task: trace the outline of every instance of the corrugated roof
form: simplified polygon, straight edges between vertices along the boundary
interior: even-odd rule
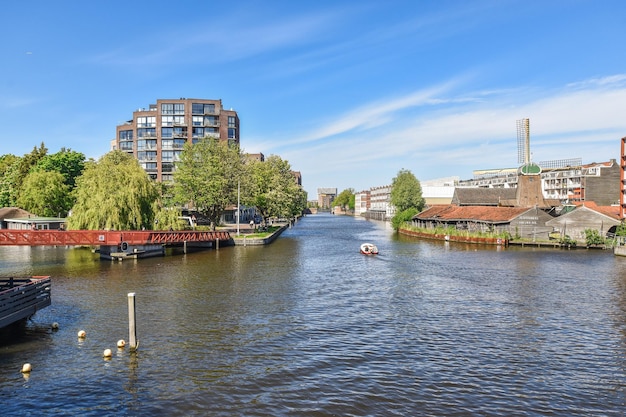
[[[442,220],[446,221],[467,220],[471,220],[495,223],[500,223],[509,222],[524,213],[533,209],[526,207],[501,207],[479,206],[467,206],[444,205],[440,206],[433,206],[413,217],[414,219],[425,220]]]
[[[575,203],[576,207],[583,206],[589,209],[605,215],[614,219],[621,220],[620,210],[620,206],[599,206],[593,201],[587,201],[583,202]]]

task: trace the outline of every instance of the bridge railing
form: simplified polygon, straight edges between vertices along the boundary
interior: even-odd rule
[[[211,242],[218,239],[223,241],[230,239],[230,233],[223,231],[122,231],[74,230],[65,231],[53,230],[24,230],[0,229],[0,245],[25,246],[59,246],[102,245],[113,246],[125,242],[130,245],[179,243],[188,242]]]

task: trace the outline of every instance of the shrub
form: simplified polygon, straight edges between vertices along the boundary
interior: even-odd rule
[[[584,234],[585,232],[585,237],[586,245],[588,246],[601,245],[605,243],[604,240],[598,231],[599,230],[593,229],[585,229]]]

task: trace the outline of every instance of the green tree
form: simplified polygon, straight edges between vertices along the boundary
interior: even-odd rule
[[[333,202],[333,206],[339,206],[344,210],[348,209],[353,211],[355,207],[355,192],[353,188],[349,188],[344,190],[335,198]]]
[[[20,193],[22,185],[26,177],[30,172],[31,168],[47,153],[47,149],[42,141],[40,148],[34,147],[32,151],[20,158],[14,159],[12,163],[8,165],[10,159],[4,162],[4,168],[5,172],[0,181],[0,206],[4,207],[9,206],[16,206],[18,197]]]
[[[408,170],[402,168],[392,182],[391,197],[391,203],[396,209],[396,213],[391,220],[392,226],[396,231],[405,223],[411,220],[412,217],[423,209],[425,205],[425,201],[422,196],[422,191],[420,181]]]
[[[20,158],[12,154],[7,154],[0,156],[0,177],[5,175],[5,174],[8,170],[14,163],[20,159]]]
[[[186,144],[182,152],[174,174],[174,193],[176,201],[181,204],[190,204],[200,213],[209,218],[213,230],[218,225],[221,217],[227,206],[236,203],[237,197],[238,181],[243,180],[243,157],[239,147],[230,145],[226,142],[210,138],[205,138],[195,144]]]
[[[76,187],[75,192],[76,202],[68,219],[68,228],[95,230],[105,229],[126,230],[150,229],[153,225],[155,205],[158,197],[157,188],[133,156],[118,150],[110,152],[95,162],[86,163],[83,174],[76,179]]]
[[[5,160],[6,164],[3,168],[4,170],[2,177],[0,177],[0,207],[9,207],[16,206],[18,202],[16,202],[18,193],[17,186],[18,171],[21,158],[17,157],[10,162]]]
[[[67,184],[71,191],[75,186],[75,179],[82,174],[86,159],[84,154],[79,152],[73,151],[71,149],[61,148],[60,152],[43,156],[31,170],[31,171],[41,171],[58,172],[63,175],[65,184]]]
[[[302,212],[306,207],[306,194],[296,182],[288,161],[282,159],[276,155],[271,155],[264,161],[250,161],[247,167],[249,180],[246,184],[244,200],[246,204],[256,207],[266,223],[269,217],[286,217],[290,218]]]
[[[31,172],[24,181],[17,203],[23,209],[41,216],[53,217],[57,216],[64,217],[70,209],[72,205],[72,200],[70,196],[69,188],[65,183],[63,175],[57,172],[43,172]]]
[[[33,150],[29,154],[25,154],[20,160],[18,167],[17,180],[16,184],[18,189],[19,190],[26,177],[34,166],[47,154],[48,150],[42,141],[39,148],[33,146]]]
[[[425,204],[425,201],[422,196],[422,191],[420,181],[408,170],[402,168],[392,182],[391,197],[391,204],[400,212],[414,207],[418,212],[422,211]]]
[[[393,229],[397,231],[403,225],[408,222],[410,222],[415,215],[418,214],[418,210],[415,208],[410,208],[403,211],[397,213],[392,217],[391,222]]]

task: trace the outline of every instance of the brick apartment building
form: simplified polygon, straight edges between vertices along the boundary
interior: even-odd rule
[[[133,112],[132,119],[123,124],[116,127],[116,137],[111,144],[111,149],[118,149],[132,154],[138,161],[151,178],[157,181],[169,181],[173,179],[174,164],[179,158],[184,145],[189,142],[194,143],[207,136],[216,138],[236,144],[240,144],[240,133],[239,118],[236,111],[223,109],[221,100],[197,99],[179,98],[181,99],[158,99],[156,104],[151,104],[148,109],[142,108]]]

